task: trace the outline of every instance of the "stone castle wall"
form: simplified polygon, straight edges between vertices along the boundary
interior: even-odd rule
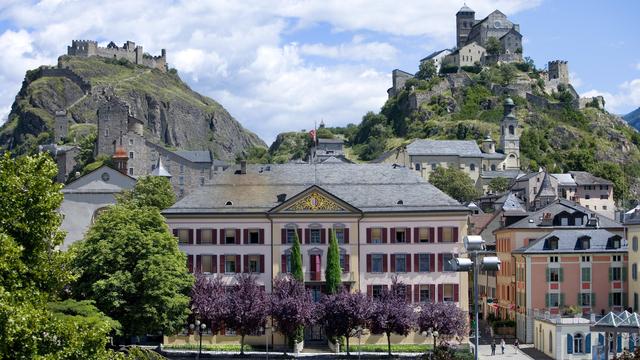
[[[145,55],[142,46],[136,46],[135,43],[128,41],[121,47],[112,46],[106,47],[99,47],[96,41],[86,40],[73,40],[71,46],[68,46],[68,50],[67,54],[71,56],[81,56],[83,57],[96,56],[113,59],[124,59],[133,63],[165,71],[167,71],[166,50],[162,49],[160,56],[155,56]]]

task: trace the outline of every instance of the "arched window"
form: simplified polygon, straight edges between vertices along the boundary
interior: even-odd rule
[[[473,164],[470,164],[470,169],[471,171],[475,171],[475,164],[471,163]]]
[[[573,352],[576,354],[580,354],[584,353],[584,339],[582,334],[578,333],[574,335],[573,348]]]
[[[515,131],[514,127],[515,126],[511,125],[509,127],[509,133],[510,135],[514,135]]]
[[[491,166],[491,171],[496,171],[496,166],[497,165],[493,164]]]
[[[420,163],[416,163],[415,166],[415,170],[420,171],[421,169],[421,165]]]
[[[634,252],[637,252],[638,250],[638,237],[636,236],[635,235],[632,239],[632,247]]]

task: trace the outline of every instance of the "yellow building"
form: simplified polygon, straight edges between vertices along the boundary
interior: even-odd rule
[[[640,263],[639,241],[640,235],[640,207],[637,207],[625,214],[625,219],[624,224],[626,228],[627,235],[626,236],[629,242],[628,247],[628,266],[630,270],[630,275],[628,278],[628,291],[629,295],[628,304],[637,312],[640,305],[639,301],[640,293],[640,282],[638,279],[638,266]]]

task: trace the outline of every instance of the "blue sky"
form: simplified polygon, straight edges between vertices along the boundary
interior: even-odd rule
[[[111,0],[107,5],[101,1],[59,0],[26,1],[22,0],[0,0],[0,48],[12,50],[0,52],[0,122],[5,119],[26,70],[42,64],[53,64],[72,39],[95,39],[104,44],[111,40],[120,43],[131,40],[143,45],[146,51],[156,55],[162,47],[167,49],[169,63],[191,87],[217,100],[246,127],[270,143],[278,132],[307,129],[322,118],[330,126],[359,122],[367,111],[377,111],[386,99],[386,90],[390,85],[390,71],[396,67],[414,73],[420,59],[434,50],[453,46],[455,35],[455,13],[464,2],[443,0],[404,0],[401,7],[393,0],[306,0],[239,1]],[[524,51],[539,67],[554,59],[568,60],[573,84],[580,93],[589,95],[600,94],[605,95],[608,110],[615,113],[626,113],[640,106],[640,52],[637,39],[639,33],[634,23],[640,11],[640,2],[630,0],[605,2],[592,0],[479,0],[467,2],[479,18],[498,8],[519,24],[525,39]]]

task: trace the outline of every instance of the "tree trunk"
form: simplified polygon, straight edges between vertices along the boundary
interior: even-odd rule
[[[241,336],[241,348],[240,355],[244,355],[244,340],[245,336],[243,333]]]
[[[385,333],[387,334],[388,346],[388,354],[390,358],[392,354],[391,351],[391,347],[390,336],[390,332]]]
[[[349,348],[349,331],[346,336],[346,353],[348,357],[350,355]]]

